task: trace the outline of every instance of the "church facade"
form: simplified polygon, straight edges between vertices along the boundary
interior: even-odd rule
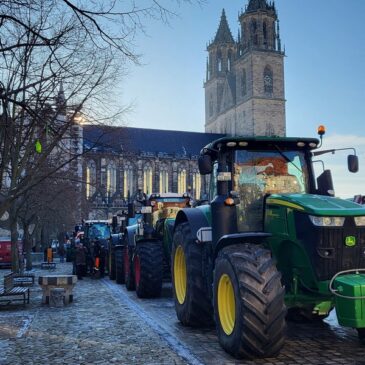
[[[245,135],[249,136],[260,135],[272,135],[285,136],[285,128],[284,53],[281,49],[279,22],[275,5],[264,0],[251,0],[245,10],[239,17],[240,27],[237,40],[233,38],[226,18],[225,11],[223,10],[218,30],[214,39],[208,46],[208,55],[205,89],[205,131],[209,133],[213,132],[234,135]]]
[[[82,218],[97,219],[104,219],[123,210],[130,196],[140,189],[147,193],[156,192],[188,192],[197,199],[204,197],[209,189],[209,179],[199,174],[197,161],[200,149],[215,139],[228,135],[285,135],[284,55],[281,48],[278,17],[275,5],[264,0],[249,0],[245,10],[239,17],[240,28],[238,38],[234,41],[223,9],[218,30],[214,39],[208,46],[208,59],[205,86],[205,133],[118,127],[83,126],[82,137],[84,152],[82,174]]]

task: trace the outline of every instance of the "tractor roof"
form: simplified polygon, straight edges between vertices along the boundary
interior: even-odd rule
[[[275,149],[278,147],[282,150],[312,150],[317,148],[319,144],[319,140],[315,138],[284,137],[251,137],[238,136],[234,137],[224,137],[214,141],[204,147],[201,151],[201,155],[216,153],[221,149],[225,150],[230,149],[262,150],[270,150]]]
[[[184,194],[178,193],[166,192],[168,193],[153,193],[147,198],[151,199],[168,198],[186,198],[190,197],[185,193]]]

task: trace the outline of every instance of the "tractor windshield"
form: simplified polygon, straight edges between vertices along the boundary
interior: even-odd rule
[[[95,223],[90,227],[89,232],[89,238],[92,239],[109,239],[110,237],[110,228],[108,225],[101,223]]]
[[[309,179],[308,168],[304,153],[300,151],[282,151],[278,148],[277,150],[261,151],[239,150],[235,151],[235,157],[233,167],[233,174],[234,190],[239,193],[240,202],[238,209],[238,226],[240,231],[261,231],[263,227],[263,198],[266,194],[297,193],[304,193],[309,192]]]

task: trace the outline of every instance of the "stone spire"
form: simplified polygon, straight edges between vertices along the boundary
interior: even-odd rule
[[[220,43],[234,43],[234,40],[229,27],[224,9],[223,8],[220,23],[219,27],[214,40],[213,44]]]

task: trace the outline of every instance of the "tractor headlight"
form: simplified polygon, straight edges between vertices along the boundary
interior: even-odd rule
[[[334,227],[339,227],[343,226],[345,219],[344,217],[327,217],[313,216],[309,216],[309,217],[311,221],[315,226]]]
[[[356,226],[365,226],[365,216],[361,216],[359,217],[354,217]]]

